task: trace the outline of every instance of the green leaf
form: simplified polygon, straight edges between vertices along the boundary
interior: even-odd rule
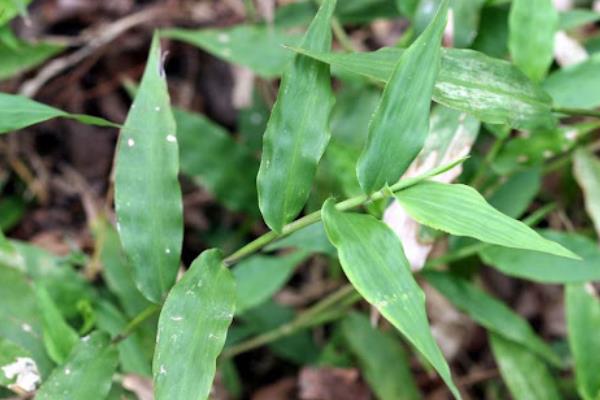
[[[459,184],[446,184],[427,181],[420,183],[396,193],[396,197],[408,214],[418,222],[436,229],[444,231],[457,236],[467,236],[489,243],[517,249],[529,249],[576,259],[580,258],[561,245],[543,238],[528,226],[501,213],[488,204],[483,197],[474,189],[468,186]]]
[[[419,0],[395,0],[396,6],[401,13],[405,16],[410,17],[414,14],[417,7],[419,3]]]
[[[143,78],[120,135],[117,153],[115,180],[115,206],[121,243],[133,266],[135,280],[140,291],[151,301],[159,302],[174,283],[178,268],[183,236],[182,199],[178,178],[179,164],[175,122],[171,111],[168,91],[161,59],[159,39],[155,33]]]
[[[296,55],[293,61],[283,75],[277,99],[272,111],[263,140],[263,153],[257,179],[260,209],[267,225],[276,232],[280,232],[284,224],[296,217],[303,207],[309,195],[318,162],[324,152],[330,137],[329,126],[329,115],[334,102],[330,80],[329,66],[302,55]],[[336,0],[326,0],[320,8],[301,43],[302,47],[315,51],[329,51],[331,44],[330,20],[336,4]]]
[[[36,301],[35,293],[26,277],[22,272],[0,264],[0,337],[10,341],[28,351],[35,362],[40,373],[44,375],[49,371],[52,363],[48,357],[42,339],[42,326]]]
[[[204,252],[196,259],[180,281],[171,290],[165,302],[160,315],[156,349],[153,364],[153,370],[156,400],[203,400],[208,398],[211,389],[216,367],[216,359],[223,347],[228,329],[233,317],[235,306],[235,282],[229,270],[224,266],[220,252],[213,249]]]
[[[0,133],[4,133],[20,129],[58,117],[76,120],[85,124],[107,127],[119,127],[116,124],[98,117],[79,114],[70,114],[66,112],[32,100],[26,97],[4,93],[0,93]]]
[[[515,400],[559,400],[561,397],[554,381],[546,365],[534,355],[520,345],[493,333],[490,333],[489,337],[494,356],[499,367],[502,376],[512,395]]]
[[[35,288],[38,306],[39,307],[43,325],[43,337],[46,348],[52,360],[60,365],[64,363],[73,348],[79,340],[79,336],[72,327],[68,325],[51,297],[45,287],[38,284]]]
[[[518,172],[509,176],[507,180],[489,197],[489,201],[490,205],[502,213],[512,218],[519,218],[527,209],[536,196],[540,189],[542,176],[539,168],[531,168],[526,170]]]
[[[572,9],[559,13],[559,30],[569,30],[574,29],[580,27],[584,25],[591,24],[600,20],[600,13],[598,12],[587,9]]]
[[[452,41],[448,46],[459,48],[469,47],[477,35],[480,13],[485,0],[450,0],[449,5],[452,30],[452,34],[448,35],[447,39]],[[422,32],[434,17],[435,12],[442,0],[420,0],[412,18],[415,30],[418,34]],[[397,0],[398,3],[406,3],[406,0]],[[409,4],[416,0],[409,0]]]
[[[484,122],[495,124],[508,124],[516,128],[552,128],[556,122],[551,112],[551,97],[533,83],[517,68],[506,61],[493,58],[472,50],[456,49],[443,49],[439,74],[433,92],[433,100],[445,106],[469,113]],[[402,56],[404,50],[396,48],[384,48],[375,52],[359,53],[322,53],[300,49],[293,50],[330,64],[345,71],[355,73],[380,82],[388,82],[398,59]]]
[[[545,76],[553,60],[554,37],[558,24],[558,14],[551,0],[512,0],[509,17],[509,39],[508,44],[513,63],[535,82],[541,81]]]
[[[471,46],[478,33],[480,22],[481,9],[485,2],[485,0],[451,0],[450,7],[453,13],[453,41],[452,46],[458,48],[463,48]]]
[[[48,291],[61,313],[66,319],[77,318],[81,315],[77,305],[81,300],[90,303],[95,295],[94,290],[88,281],[76,271],[72,261],[63,257],[57,257],[38,247],[21,242],[11,242],[16,249],[20,256],[17,263],[11,266],[25,272],[27,276],[37,284],[43,284]]]
[[[384,90],[379,104],[369,125],[368,139],[357,165],[357,176],[363,191],[368,194],[380,189],[387,184],[395,184],[423,147],[429,128],[429,114],[433,87],[440,67],[441,47],[441,39],[446,22],[448,1],[443,0],[435,18],[428,27],[419,37],[403,54],[396,65]]]
[[[341,322],[341,329],[348,345],[358,359],[362,373],[379,400],[414,400],[422,398],[414,381],[405,349],[398,338],[372,327],[368,318],[356,312],[353,312]]]
[[[63,50],[63,46],[43,42],[39,43],[32,43],[16,40],[16,45],[15,47],[0,43],[0,77],[1,81],[19,73],[25,72],[35,67],[56,54]]]
[[[600,106],[600,83],[597,78],[600,73],[600,54],[592,54],[590,58],[580,63],[563,68],[552,73],[543,83],[543,87],[552,97],[556,105],[560,107],[573,108],[594,108]]]
[[[116,369],[118,361],[117,349],[110,341],[109,337],[105,333],[95,332],[81,339],[74,349],[64,365],[55,369],[50,376],[39,389],[36,396],[36,400],[51,400],[62,399],[77,400],[102,399],[106,398],[112,385],[112,376]]]
[[[291,45],[299,43],[300,37],[296,35],[288,34],[283,30],[270,26],[239,25],[232,28],[222,29],[204,29],[200,30],[168,29],[161,32],[161,36],[182,41],[198,47],[226,61],[248,67],[256,73],[266,78],[279,76],[293,57],[281,45]]]
[[[307,254],[301,250],[287,255],[277,257],[258,255],[253,256],[241,262],[233,268],[232,272],[236,282],[237,297],[236,306],[236,312],[241,313],[248,309],[258,305],[265,301],[275,294],[289,279],[298,265],[306,258]]]
[[[496,268],[507,275],[544,283],[573,283],[589,281],[600,281],[600,250],[595,242],[581,235],[552,231],[540,231],[541,235],[548,239],[559,243],[581,256],[583,260],[574,260],[533,251],[509,249],[497,246],[489,246],[482,250],[480,254],[485,263]]]
[[[565,301],[569,345],[575,362],[575,375],[579,394],[586,400],[595,400],[600,398],[600,357],[600,335],[596,334],[600,331],[600,301],[591,284],[572,284],[566,286]]]
[[[117,347],[119,352],[119,357],[121,368],[125,373],[133,373],[146,376],[151,376],[151,357],[145,349],[139,335],[140,330],[131,334],[126,338],[118,343]],[[108,301],[102,300],[95,304],[96,322],[98,329],[102,330],[114,337],[123,331],[127,325],[128,321],[126,317],[114,306]]]
[[[476,38],[473,43],[472,49],[485,53],[489,56],[502,59],[506,58],[508,51],[507,43],[508,41],[508,18],[509,10],[504,7],[484,7],[482,10],[478,33]]]
[[[457,399],[461,397],[452,380],[449,368],[431,333],[425,310],[425,296],[413,278],[399,239],[385,224],[371,216],[352,213],[344,213],[336,210],[334,200],[328,200],[324,205],[322,211],[323,220],[329,239],[338,250],[338,255],[344,272],[357,291],[403,334],[406,338],[434,367]]]
[[[529,166],[540,166],[548,159],[558,154],[567,152],[575,147],[583,137],[592,133],[600,126],[600,122],[596,121],[590,121],[570,125],[548,130],[534,131],[527,135],[510,139],[502,148],[492,165],[495,172],[502,175],[508,175]]]
[[[26,7],[32,0],[0,0],[0,26],[4,25],[4,24],[12,19],[18,15],[24,16],[28,13]]]
[[[100,261],[102,265],[102,274],[109,289],[116,296],[127,315],[133,318],[149,306],[150,302],[143,296],[137,288],[134,281],[132,267],[123,251],[118,234],[111,224],[104,217],[100,217],[91,223],[93,233],[95,241],[95,248],[99,255]]]
[[[254,215],[258,214],[257,196],[255,183],[255,179],[258,168],[258,160],[247,147],[235,141],[225,130],[202,115],[175,109],[174,114],[178,132],[181,171],[192,178],[208,190],[227,207],[235,211],[246,211]]]
[[[595,226],[596,231],[600,236],[600,160],[590,151],[582,148],[576,151],[573,161],[574,174],[577,181],[583,190],[586,209]]]
[[[476,322],[490,331],[502,336],[519,344],[556,366],[561,366],[562,362],[553,350],[537,336],[526,320],[514,312],[503,303],[465,280],[446,272],[424,271],[423,275],[427,281],[456,307],[460,310],[465,312]]]

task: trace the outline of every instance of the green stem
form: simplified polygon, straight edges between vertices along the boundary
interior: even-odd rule
[[[346,309],[362,298],[354,289],[352,285],[347,284],[299,315],[292,321],[276,328],[233,346],[225,350],[222,357],[229,358],[262,346],[310,327],[334,320],[340,317]],[[491,244],[485,243],[478,243],[458,249],[449,254],[430,260],[424,268],[433,268],[440,265],[460,260],[476,254]],[[551,203],[539,209],[523,220],[525,224],[532,226],[536,224],[550,212],[556,208],[556,204]]]
[[[162,305],[156,304],[152,304],[142,311],[128,323],[124,329],[112,339],[112,342],[116,344],[126,339],[130,335],[144,322],[149,318],[160,311]]]
[[[284,226],[281,233],[271,231],[261,236],[242,247],[224,259],[224,263],[228,266],[234,264],[243,258],[255,253],[270,243],[276,240],[317,222],[322,218],[320,210],[309,214]],[[360,195],[343,201],[336,204],[336,208],[341,211],[348,210],[373,201],[379,200],[386,197],[390,194],[407,188],[427,179],[442,173],[465,161],[467,158],[462,158],[446,165],[435,168],[419,176],[411,178],[403,179],[390,187],[378,191],[370,196],[364,195]]]
[[[553,107],[552,111],[563,114],[571,116],[582,116],[595,117],[600,118],[600,111],[585,109],[575,108],[571,108]]]
[[[492,164],[502,148],[507,138],[497,138],[494,142],[490,150],[484,159],[482,164],[479,168],[475,176],[471,182],[471,186],[478,188],[483,184],[485,177],[486,172],[488,167]]]
[[[351,285],[345,285],[307,310],[301,313],[293,320],[274,329],[232,346],[224,350],[222,354],[222,359],[227,359],[273,342],[284,337],[291,335],[299,331],[334,320],[343,316],[347,308],[362,298],[354,290]]]

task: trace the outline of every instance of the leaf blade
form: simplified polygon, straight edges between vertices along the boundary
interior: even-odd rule
[[[345,339],[352,351],[358,359],[361,366],[361,370],[370,386],[380,400],[416,400],[421,399],[421,395],[415,383],[411,372],[408,358],[405,350],[397,337],[385,333],[372,326],[366,317],[356,312],[352,312],[341,322],[341,328]]]
[[[329,66],[302,55],[296,55],[286,71],[283,75],[277,99],[272,111],[263,140],[263,152],[257,178],[257,185],[260,210],[267,225],[276,232],[280,232],[284,224],[296,217],[303,207],[308,197],[318,162],[323,154],[330,137],[328,124],[330,112],[334,102],[330,81]],[[317,51],[329,51],[331,44],[331,31],[329,24],[337,0],[328,0],[323,3],[303,39],[302,46]]]
[[[593,222],[597,234],[600,235],[600,160],[590,151],[582,148],[576,151],[573,161],[573,171],[576,179],[582,189],[584,196],[584,203],[588,214]]]
[[[503,303],[465,280],[457,277],[453,277],[451,273],[432,271],[423,271],[423,275],[427,281],[456,307],[460,310],[465,312],[475,321],[489,330],[506,338],[522,345],[554,365],[561,366],[562,362],[551,348],[537,336],[526,320],[514,312]]]
[[[600,377],[598,373],[600,366],[600,360],[597,355],[600,351],[600,341],[597,333],[600,328],[600,302],[592,286],[588,284],[571,284],[566,286],[565,295],[565,303],[569,345],[575,362],[575,375],[578,391],[585,400],[596,400],[600,395]]]
[[[183,400],[206,399],[211,389],[216,367],[216,358],[224,346],[226,334],[233,317],[235,306],[235,282],[230,272],[223,263],[221,253],[214,249],[204,252],[196,259],[180,281],[171,290],[165,302],[159,318],[158,339],[153,364],[153,371],[156,400],[172,399]]]
[[[394,184],[411,163],[423,146],[429,129],[429,111],[434,84],[439,70],[441,54],[440,45],[443,31],[446,24],[448,1],[444,0],[440,6],[436,15],[428,27],[404,53],[396,65],[384,90],[379,104],[369,125],[367,142],[357,164],[357,175],[363,191],[368,194],[380,189],[387,184]]]
[[[535,356],[519,345],[493,333],[489,333],[489,337],[493,353],[500,370],[502,376],[515,400],[560,400],[561,397],[554,381],[546,365]]]
[[[497,269],[507,275],[544,283],[575,283],[600,280],[600,252],[596,243],[586,237],[574,234],[545,230],[539,232],[546,238],[562,244],[580,255],[584,259],[580,261],[532,251],[513,249],[496,246],[488,246],[479,253],[485,263]]]
[[[425,181],[396,193],[395,197],[409,214],[420,223],[459,236],[469,236],[485,242],[513,248],[534,250],[576,259],[580,258],[561,245],[543,238],[528,226],[501,213],[488,204],[482,196],[474,189],[468,186],[459,184],[445,184],[429,181]]]
[[[123,248],[132,263],[137,286],[150,301],[159,302],[175,281],[181,249],[183,232],[182,199],[178,178],[179,165],[175,123],[170,108],[170,101],[162,67],[158,35],[155,33],[152,43],[144,76],[119,138],[115,178],[115,205],[119,232]]]
[[[323,220],[329,239],[338,250],[339,259],[346,276],[361,295],[370,303],[410,341],[436,369],[457,399],[461,397],[452,380],[449,368],[439,348],[431,334],[425,311],[424,294],[415,281],[412,275],[398,238],[386,225],[370,216],[351,213],[343,213],[336,210],[334,202],[330,199],[324,205],[322,211]]]
[[[116,369],[118,361],[118,356],[116,348],[110,341],[108,335],[100,332],[94,332],[89,336],[81,339],[75,347],[64,365],[56,368],[40,388],[35,399],[46,400],[52,400],[60,398],[66,398],[74,400],[85,400],[93,398],[102,399],[107,396],[112,385],[112,376]]]
[[[512,0],[509,16],[509,36],[508,45],[514,63],[528,76],[535,82],[541,81],[546,74],[553,60],[554,34],[558,25],[558,14],[551,0]]]
[[[557,122],[551,112],[552,100],[549,95],[532,82],[515,66],[503,60],[495,59],[477,51],[464,49],[442,49],[442,64],[433,93],[433,100],[447,107],[470,113],[482,121],[494,124],[508,124],[517,128],[552,128]],[[379,82],[387,82],[393,70],[396,60],[401,57],[403,50],[395,48],[384,48],[378,51],[362,53],[322,53],[293,48],[293,50],[330,64],[334,68],[358,74]]]

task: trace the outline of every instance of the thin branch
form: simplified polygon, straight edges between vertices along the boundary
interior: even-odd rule
[[[50,80],[60,74],[67,69],[77,64],[92,54],[98,49],[111,42],[128,30],[134,27],[150,21],[156,18],[165,12],[164,8],[149,8],[127,16],[99,29],[98,35],[94,37],[83,47],[74,52],[62,57],[54,59],[43,68],[39,72],[35,77],[23,83],[19,90],[19,94],[29,97],[33,97],[41,88],[45,84]]]

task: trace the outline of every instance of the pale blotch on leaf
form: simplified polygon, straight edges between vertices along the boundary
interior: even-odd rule
[[[17,357],[15,362],[4,366],[1,368],[5,376],[9,380],[14,380],[14,382],[8,385],[9,388],[17,392],[31,392],[36,389],[41,380],[36,363],[33,359],[26,357]]]

